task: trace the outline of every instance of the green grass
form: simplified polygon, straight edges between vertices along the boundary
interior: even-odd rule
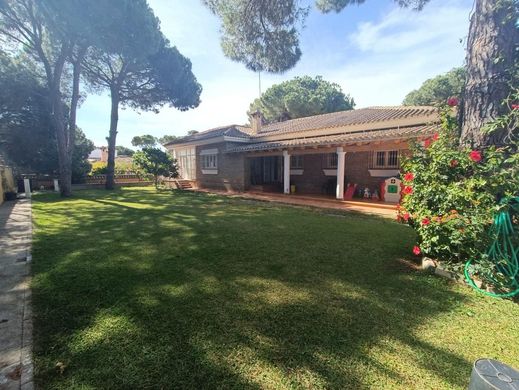
[[[270,389],[321,388],[352,389],[367,388],[466,389],[473,360],[489,356],[519,367],[519,306],[509,301],[501,301],[478,295],[469,288],[415,271],[407,262],[415,237],[409,228],[384,219],[353,214],[333,215],[326,212],[193,193],[158,192],[150,188],[129,188],[118,191],[78,191],[73,198],[63,200],[53,195],[34,196],[33,300],[35,315],[35,359],[37,384],[43,389],[149,389],[188,388],[192,389],[231,388]],[[64,365],[63,372],[56,368],[57,362]]]

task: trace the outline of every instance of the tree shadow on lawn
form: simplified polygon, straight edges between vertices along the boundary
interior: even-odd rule
[[[147,193],[134,189],[117,192],[84,191],[77,199],[61,201],[50,197],[34,199],[37,226],[33,252],[36,380],[42,387],[151,388],[359,388],[384,386],[384,380],[414,388],[413,372],[404,376],[397,366],[400,358],[414,361],[413,365],[451,387],[466,387],[467,380],[459,373],[470,371],[470,363],[457,355],[419,340],[414,331],[431,318],[460,306],[463,295],[437,287],[439,282],[423,275],[404,273],[393,265],[409,251],[412,233],[406,228],[383,219],[362,216],[328,217],[302,209],[189,193]],[[57,361],[67,364],[62,376],[54,369]],[[41,222],[47,217],[55,220],[51,226]]]

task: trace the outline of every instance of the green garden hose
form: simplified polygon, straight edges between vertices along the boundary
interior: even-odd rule
[[[493,286],[497,292],[493,292],[485,290],[477,286],[472,277],[471,272],[474,268],[470,259],[465,265],[464,272],[467,283],[474,288],[486,295],[496,297],[512,297],[519,294],[519,246],[518,241],[519,233],[513,222],[513,215],[519,216],[519,197],[506,198],[501,201],[503,205],[507,204],[509,207],[504,207],[495,215],[491,231],[494,240],[488,251],[488,260],[492,265],[490,269],[480,272],[478,276],[482,278],[484,282]]]

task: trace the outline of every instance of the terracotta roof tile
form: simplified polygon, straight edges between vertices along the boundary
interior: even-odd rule
[[[327,128],[365,124],[415,117],[434,115],[438,112],[435,107],[425,106],[397,106],[393,107],[371,107],[354,110],[343,111],[307,117],[266,125],[262,128],[257,137],[310,130],[315,130],[323,128]]]
[[[354,132],[318,137],[299,138],[277,141],[258,142],[240,145],[234,145],[227,150],[228,153],[234,153],[252,151],[272,150],[290,147],[316,146],[365,142],[380,140],[403,139],[412,138],[422,136],[430,135],[437,130],[438,125],[424,125],[420,126],[415,126],[369,131]]]

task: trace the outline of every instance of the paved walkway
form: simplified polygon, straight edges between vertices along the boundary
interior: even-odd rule
[[[199,189],[194,191],[214,193],[227,196],[266,201],[294,205],[346,211],[352,211],[380,216],[388,218],[397,218],[396,205],[381,203],[369,202],[360,200],[350,201],[342,201],[326,197],[299,195],[288,195],[272,193],[242,192],[244,193]]]
[[[0,390],[26,390],[33,389],[33,370],[31,353],[32,339],[32,317],[30,305],[30,288],[29,290],[32,231],[31,206],[30,199],[22,199],[15,202],[6,202],[0,206]]]

